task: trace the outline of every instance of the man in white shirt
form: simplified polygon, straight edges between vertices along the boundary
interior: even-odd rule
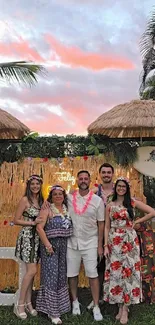
[[[72,194],[68,194],[68,206],[70,215],[72,219],[73,225],[73,236],[68,239],[67,258],[67,274],[69,281],[69,285],[72,298],[73,302],[73,306],[72,313],[75,315],[80,315],[80,307],[77,296],[78,276],[80,268],[81,260],[82,258],[86,274],[89,278],[90,286],[94,303],[93,312],[94,320],[99,321],[103,319],[103,318],[98,305],[99,303],[99,284],[97,268],[97,257],[102,258],[103,256],[103,243],[104,221],[104,204],[102,199],[89,190],[90,182],[90,175],[88,171],[83,170],[78,173],[77,178],[77,182],[79,189]]]

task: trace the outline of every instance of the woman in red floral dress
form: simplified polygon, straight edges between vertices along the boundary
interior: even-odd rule
[[[136,223],[140,223],[146,221],[155,216],[155,212],[154,209],[140,201],[132,200],[130,194],[130,187],[127,179],[121,177],[116,180],[112,202],[107,205],[106,210],[105,233],[105,237],[104,254],[106,258],[106,264],[104,288],[104,300],[112,304],[119,303],[119,311],[116,318],[122,324],[126,324],[128,321],[128,306],[132,304],[136,304],[140,302],[142,297],[141,288],[140,259],[140,253],[139,242],[134,226]],[[143,217],[133,221],[134,215],[134,207],[135,207],[147,214]]]

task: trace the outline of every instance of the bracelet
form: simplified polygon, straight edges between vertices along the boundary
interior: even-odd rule
[[[107,247],[108,245],[109,244],[104,244],[103,247]]]
[[[44,248],[48,251],[51,247],[52,249],[52,247],[51,243],[49,246],[48,246]]]

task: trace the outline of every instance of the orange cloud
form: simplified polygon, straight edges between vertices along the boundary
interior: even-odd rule
[[[3,56],[17,56],[23,59],[23,58],[27,58],[29,60],[40,62],[40,63],[45,61],[43,57],[39,54],[35,48],[31,47],[29,43],[21,38],[19,38],[19,41],[15,42],[7,42],[9,43],[0,42],[0,55]]]
[[[130,60],[126,58],[107,55],[102,54],[85,52],[79,48],[77,47],[68,47],[54,38],[52,35],[47,34],[45,37],[46,40],[51,47],[57,54],[60,58],[63,63],[69,64],[73,66],[74,67],[79,67],[81,66],[90,69],[96,70],[100,70],[108,68],[125,69],[133,69],[134,65]]]

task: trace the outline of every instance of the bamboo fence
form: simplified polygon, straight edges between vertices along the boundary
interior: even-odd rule
[[[115,168],[115,179],[119,176],[123,176],[128,177],[131,183],[131,191],[133,196],[143,199],[143,185],[141,176],[132,166],[125,169],[119,166],[115,166],[112,157],[105,157],[101,154],[100,156],[65,158],[61,159],[33,158],[28,158],[20,162],[8,163],[3,163],[0,169],[0,247],[14,247],[16,243],[16,239],[20,228],[19,226],[11,226],[11,221],[13,220],[16,207],[20,199],[24,193],[26,181],[29,176],[33,174],[37,174],[42,175],[44,184],[43,189],[44,197],[47,197],[50,186],[56,184],[60,184],[68,191],[73,188],[76,188],[76,176],[78,171],[83,169],[89,171],[91,175],[91,184],[93,185],[99,182],[98,171],[100,165],[105,162],[110,162]],[[12,286],[16,288],[18,287],[18,267],[15,261],[0,259],[0,273],[1,277],[0,286],[0,290]],[[81,270],[79,278],[79,286],[82,287],[88,286],[88,280],[84,274],[83,266],[81,266]],[[38,273],[35,280],[35,287],[38,288],[39,284],[39,266],[38,269]]]

